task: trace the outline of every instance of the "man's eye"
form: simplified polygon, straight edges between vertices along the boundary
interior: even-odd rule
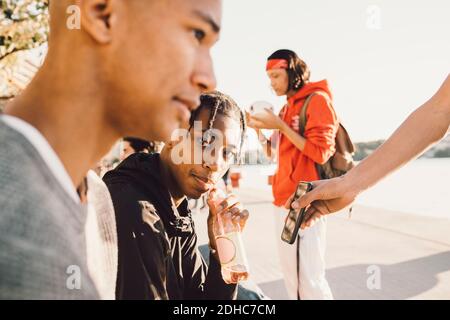
[[[200,42],[202,42],[205,37],[206,37],[206,33],[202,30],[198,29],[195,29],[193,30],[195,38]]]

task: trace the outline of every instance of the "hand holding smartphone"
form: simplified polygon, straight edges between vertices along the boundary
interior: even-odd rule
[[[291,208],[289,211],[281,236],[282,240],[290,244],[294,243],[298,233],[300,227],[305,217],[306,208],[302,208],[298,214],[296,210]],[[292,201],[294,201],[298,199],[305,194],[313,189],[313,185],[308,182],[300,182],[297,187],[294,197]]]

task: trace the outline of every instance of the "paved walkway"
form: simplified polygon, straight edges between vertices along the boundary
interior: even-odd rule
[[[329,218],[327,240],[327,277],[336,299],[450,299],[450,220],[431,218],[359,206],[355,206],[350,220],[347,213],[341,213]],[[271,209],[271,194],[268,186],[260,185],[256,188],[249,186],[256,184],[245,183],[237,193],[251,215],[244,234],[244,240],[251,267],[252,280],[259,284],[265,293],[273,299],[288,299],[280,270],[276,248],[275,238],[280,236],[274,227]],[[195,216],[200,243],[207,243],[206,224],[206,212],[198,212]],[[373,270],[380,275],[380,287],[372,290],[368,288]]]

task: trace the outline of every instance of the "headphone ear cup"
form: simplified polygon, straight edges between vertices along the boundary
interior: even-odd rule
[[[294,89],[297,90],[301,88],[304,82],[302,69],[297,66],[293,66],[292,70],[291,68],[291,73],[293,76],[295,80],[294,81]]]
[[[303,77],[301,76],[297,76],[296,78],[295,85],[295,89],[297,90],[301,88],[303,81]]]
[[[304,71],[299,65],[299,71],[301,83],[304,83]]]

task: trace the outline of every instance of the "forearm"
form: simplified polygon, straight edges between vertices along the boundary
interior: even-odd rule
[[[264,154],[269,160],[273,160],[275,157],[276,153],[276,149],[273,145],[271,139],[267,139],[258,129],[257,133],[258,137],[258,141],[259,141],[262,147]]]
[[[350,187],[356,188],[358,193],[363,191],[371,187],[383,178],[410,161],[416,158],[432,145],[443,138],[449,129],[450,121],[449,103],[448,94],[439,96],[435,96],[409,116],[406,120],[383,145],[346,175],[345,179]]]
[[[222,278],[221,269],[220,263],[217,256],[211,253],[209,259],[209,265],[205,283],[205,291],[204,298],[212,300],[232,300],[236,299],[237,291],[237,284],[226,284]]]
[[[184,281],[183,299],[190,300],[219,299],[228,300],[235,297],[236,285],[228,285],[223,281],[221,273],[221,267],[218,260],[218,256],[213,254],[211,250],[205,249],[209,246],[202,246],[197,248],[197,243],[196,236],[193,235],[192,242],[186,246],[187,251],[181,252],[183,259],[182,263],[183,269],[182,273]]]
[[[301,136],[298,132],[294,131],[289,125],[284,122],[282,122],[280,126],[280,132],[284,134],[291,142],[293,144],[301,151],[303,151],[305,146],[306,140],[305,138]]]

